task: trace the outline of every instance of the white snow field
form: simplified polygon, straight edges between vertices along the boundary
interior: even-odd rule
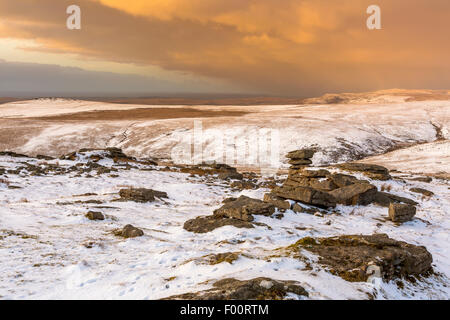
[[[213,183],[181,173],[133,169],[117,171],[117,178],[106,175],[89,177],[72,174],[39,176],[8,174],[7,180],[0,184],[0,299],[158,299],[178,294],[209,288],[214,281],[230,277],[245,280],[262,276],[280,280],[296,280],[310,293],[309,299],[450,299],[450,192],[448,180],[434,179],[432,184],[399,179],[384,182],[370,181],[380,188],[389,186],[391,193],[409,197],[418,202],[416,220],[399,225],[386,220],[388,209],[372,205],[365,207],[337,206],[342,215],[328,215],[323,217],[287,211],[281,220],[270,217],[256,216],[256,222],[268,224],[271,228],[260,226],[250,230],[226,226],[205,234],[194,234],[183,229],[184,221],[203,215],[210,215],[226,197],[244,195],[260,199],[267,190],[233,191],[228,185],[217,180]],[[310,271],[302,261],[285,257],[267,259],[276,248],[287,246],[306,236],[321,237],[349,234],[368,234],[387,233],[391,238],[426,247],[433,256],[434,275],[413,283],[402,280],[403,288],[395,281],[387,283],[351,283],[331,274],[315,263]],[[130,202],[110,202],[118,197],[118,190],[127,186],[151,188],[168,193],[169,199],[145,204]],[[202,264],[201,258],[209,253],[239,252],[241,256],[231,264],[224,262],[216,265]],[[145,236],[134,239],[118,238],[111,232],[128,224],[144,229]],[[0,156],[0,168],[14,169],[26,162],[39,165],[43,160]],[[91,221],[83,216],[90,210],[103,212],[108,218],[103,221]],[[426,188],[436,194],[432,198],[408,192],[412,186]],[[44,163],[68,167],[77,163],[66,160],[48,160]],[[101,204],[76,203],[76,201],[99,200]],[[112,165],[112,160],[100,160],[100,164],[107,166]],[[396,173],[400,178],[411,175]]]

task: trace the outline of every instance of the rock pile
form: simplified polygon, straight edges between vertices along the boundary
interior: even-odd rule
[[[229,278],[215,282],[212,289],[193,293],[188,293],[166,298],[163,300],[283,300],[289,293],[308,297],[308,292],[295,281],[280,281],[267,278],[257,278],[244,281]]]
[[[311,158],[313,158],[315,151],[311,149],[300,149],[302,150],[297,150],[289,152],[286,157],[290,159],[288,163],[291,165],[291,169],[295,170],[303,168],[312,164]]]
[[[296,212],[317,213],[318,211],[323,214],[324,212],[311,208],[306,208],[299,204],[300,203],[319,208],[326,209],[334,208],[338,204],[349,206],[353,206],[360,205],[364,206],[375,203],[381,206],[388,207],[392,204],[406,204],[410,206],[418,205],[415,201],[407,198],[398,196],[385,192],[379,192],[376,186],[372,185],[366,180],[361,180],[351,175],[336,173],[332,173],[328,170],[307,168],[306,166],[291,168],[287,178],[282,186],[278,186],[272,189],[272,191],[264,196],[264,201],[273,205],[281,210],[293,209]],[[390,179],[391,177],[388,170],[381,166],[369,164],[351,163],[345,163],[337,166],[345,171],[359,172],[373,179],[382,180]],[[288,153],[287,157],[292,157],[298,160],[302,157],[309,157],[315,153],[311,150],[299,150]],[[427,190],[415,190],[423,193]],[[295,203],[289,202],[288,200],[299,202]]]
[[[264,197],[265,201],[271,203],[280,208],[286,208],[287,204],[281,201],[288,199],[301,202],[305,204],[315,206],[321,208],[334,208],[336,204],[351,205],[367,205],[373,202],[377,193],[377,188],[366,181],[357,179],[356,177],[342,174],[333,174],[328,171],[323,169],[315,170],[303,168],[296,170],[291,170],[287,179],[281,187],[274,188],[271,192]]]

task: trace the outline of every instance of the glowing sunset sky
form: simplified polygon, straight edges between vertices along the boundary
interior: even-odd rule
[[[92,94],[102,95],[125,94],[184,93],[188,92],[261,94],[284,96],[312,96],[328,92],[353,92],[392,88],[450,89],[450,0],[176,0],[0,0],[0,95],[43,94]],[[82,9],[82,30],[68,30],[66,26],[66,7],[75,3]],[[366,26],[366,8],[372,4],[380,5],[382,12],[382,30],[368,30]]]

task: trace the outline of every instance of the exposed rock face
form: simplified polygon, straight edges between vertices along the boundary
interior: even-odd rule
[[[267,278],[259,278],[243,281],[229,278],[231,279],[225,279],[215,282],[212,289],[207,290],[194,293],[190,293],[169,297],[163,300],[280,300],[285,298],[289,292],[300,296],[308,296],[308,292],[295,281],[280,281]]]
[[[374,199],[377,192],[377,188],[371,184],[365,183],[356,183],[331,191],[330,194],[335,198],[337,203],[345,205],[367,205],[373,202]]]
[[[119,191],[119,195],[120,195],[122,201],[132,201],[142,203],[155,201],[155,198],[168,198],[167,193],[150,189],[140,188],[130,188],[126,189],[123,189]]]
[[[299,201],[303,203],[325,208],[336,207],[336,199],[331,194],[318,190],[308,187],[294,187],[287,185],[281,187],[277,187],[272,190],[272,193],[281,198]]]
[[[121,230],[116,231],[114,235],[126,238],[133,238],[140,237],[144,235],[144,233],[141,229],[137,228],[132,225],[128,224],[130,225],[127,225]]]
[[[214,211],[214,216],[219,217],[235,218],[244,221],[250,222],[254,220],[253,215],[261,215],[268,216],[272,215],[275,211],[275,206],[271,204],[257,199],[253,199],[245,196],[242,196],[237,199],[233,201],[229,201],[225,203],[222,207]]]
[[[410,191],[416,193],[422,194],[426,196],[430,197],[434,195],[434,193],[428,190],[421,188],[411,188]]]
[[[201,216],[194,219],[189,220],[185,222],[183,228],[189,232],[198,233],[206,233],[225,226],[233,226],[239,228],[254,228],[253,224],[249,222],[236,219],[227,218],[212,216]]]
[[[264,197],[263,201],[264,201],[273,205],[278,208],[282,209],[287,210],[291,208],[291,206],[290,202],[282,198],[270,193],[268,193],[264,195]]]
[[[86,215],[86,217],[90,220],[104,220],[105,218],[105,216],[100,212],[89,211]]]
[[[395,240],[390,238],[385,234],[376,234],[372,235],[346,235],[337,237],[325,238],[304,238],[300,240],[290,248],[296,249],[303,248],[319,256],[319,263],[320,263],[330,268],[330,272],[352,282],[366,281],[370,275],[371,266],[376,266],[380,268],[382,278],[387,281],[398,277],[409,276],[423,275],[432,270],[432,256],[425,247],[412,245],[405,242]]]
[[[391,203],[389,207],[389,215],[390,219],[394,222],[404,222],[411,221],[414,217],[416,213],[416,207],[413,206],[408,204],[397,204]]]
[[[341,169],[352,172],[359,172],[374,180],[379,180],[386,181],[392,179],[387,168],[377,165],[372,164],[356,163],[343,163],[336,166]]]
[[[403,203],[413,205],[417,205],[417,202],[414,201],[408,198],[403,197],[384,192],[377,192],[374,199],[374,203],[381,206],[385,207],[389,207],[391,203]]]

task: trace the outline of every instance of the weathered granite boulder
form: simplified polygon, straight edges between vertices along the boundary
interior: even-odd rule
[[[414,217],[416,213],[416,207],[408,204],[405,204],[391,203],[389,207],[389,218],[394,222],[404,222],[411,221]]]
[[[326,178],[331,173],[327,170],[323,169],[316,170],[308,169],[301,169],[303,170],[299,170],[299,175],[310,178]]]
[[[375,234],[373,235],[348,235],[326,238],[303,238],[287,249],[295,251],[301,249],[309,251],[319,256],[319,262],[329,268],[330,272],[341,277],[346,280],[354,282],[367,281],[374,269],[378,269],[382,278],[387,281],[405,276],[410,276],[425,275],[432,270],[432,256],[425,247],[413,245],[402,241],[398,241],[390,238],[385,234]]]
[[[291,165],[291,169],[298,170],[296,169],[301,169],[312,164],[311,158],[315,155],[315,150],[311,149],[303,149],[301,150],[296,150],[288,153],[286,156],[289,160],[289,164]]]
[[[89,211],[85,216],[90,220],[104,220],[105,218],[105,217],[102,212]]]
[[[303,203],[325,208],[336,207],[336,200],[332,194],[318,190],[308,187],[293,187],[288,185],[284,185],[281,187],[277,187],[272,190],[272,193],[282,198],[287,199],[303,202]]]
[[[226,202],[222,207],[214,211],[214,215],[217,217],[224,217],[238,219],[244,221],[250,222],[254,220],[253,215],[261,215],[268,216],[272,215],[275,211],[275,207],[274,205],[257,199],[253,199],[245,196],[242,196],[237,199],[233,201]]]
[[[374,203],[380,206],[387,207],[389,207],[391,203],[403,203],[413,205],[417,205],[417,202],[408,198],[403,197],[384,192],[377,192],[374,199]]]
[[[334,183],[333,181],[329,179],[317,178],[310,178],[299,176],[291,175],[293,176],[289,176],[287,180],[285,181],[284,185],[295,187],[309,187],[323,191],[331,191],[338,188]]]
[[[121,198],[120,200],[125,201],[131,201],[143,203],[147,202],[151,202],[155,201],[155,198],[168,198],[168,197],[167,193],[150,189],[140,188],[126,188],[128,189],[123,189],[119,191],[119,194]]]
[[[226,226],[232,226],[238,228],[254,228],[254,225],[250,222],[240,220],[231,218],[219,217],[213,215],[211,216],[201,216],[194,219],[189,220],[185,222],[183,228],[190,232],[197,233],[201,233],[199,234],[210,232],[218,228]]]
[[[254,183],[250,181],[246,181],[240,180],[242,181],[235,181],[230,184],[230,187],[234,189],[243,190],[250,190],[258,188],[256,187],[258,186]]]
[[[308,297],[308,292],[295,281],[280,281],[267,278],[257,278],[243,281],[229,278],[215,282],[212,287],[214,288],[198,292],[183,294],[166,298],[163,300],[281,300],[286,298],[288,294],[295,294],[299,296],[304,296]]]
[[[300,149],[302,150],[297,150],[289,152],[286,156],[287,158],[292,159],[310,159],[314,156],[315,152],[315,150],[311,149]]]
[[[271,204],[278,208],[286,210],[288,210],[292,207],[291,206],[290,202],[286,200],[271,193],[266,193],[264,196],[264,197],[263,201]]]
[[[189,166],[184,166],[180,168],[180,172],[186,173],[190,173],[191,175],[206,176],[216,175],[217,173],[219,179],[224,180],[243,180],[243,175],[238,172],[236,168],[230,166],[225,164],[215,163],[203,163],[199,165]]]
[[[126,225],[123,229],[115,231],[115,235],[120,237],[127,238],[133,238],[140,237],[144,235],[144,233],[141,229],[137,228],[132,225],[128,224],[130,225]]]
[[[373,202],[377,192],[377,188],[371,184],[365,183],[356,183],[329,192],[336,200],[337,203],[345,205],[367,205]]]
[[[288,163],[294,166],[307,166],[312,164],[312,161],[308,159],[292,159],[288,161]]]
[[[387,168],[377,165],[372,164],[356,163],[350,162],[352,163],[345,163],[337,165],[337,167],[343,170],[353,172],[359,172],[374,180],[379,180],[386,181],[392,179]]]
[[[336,185],[340,188],[354,184],[360,182],[364,182],[364,180],[359,180],[355,177],[354,176],[337,173],[338,174],[331,174],[328,176],[334,183]]]

